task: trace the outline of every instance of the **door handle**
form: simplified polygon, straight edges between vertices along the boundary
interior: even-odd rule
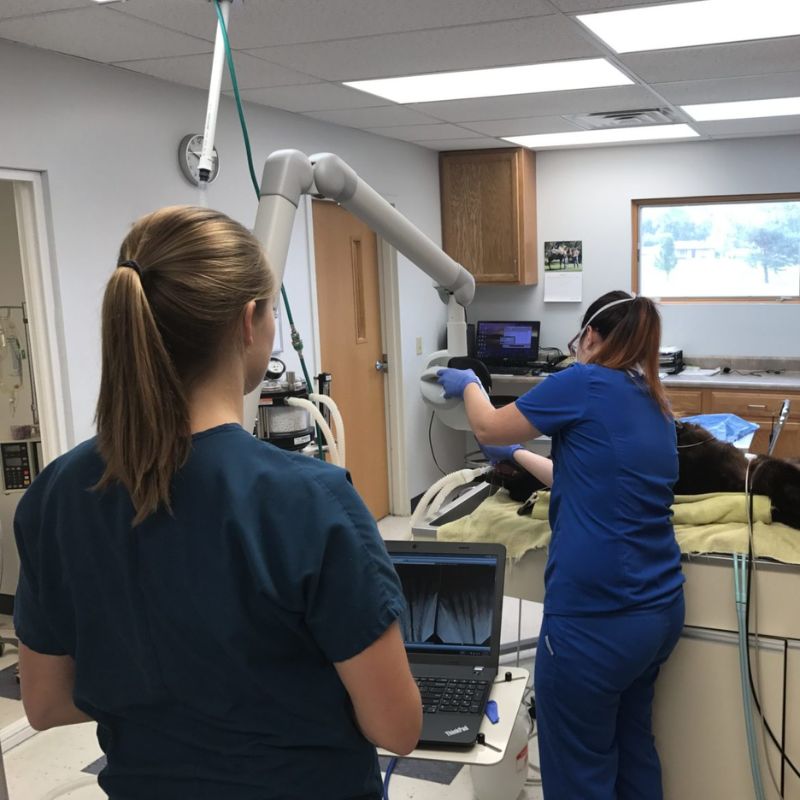
[[[381,372],[388,372],[388,364],[386,360],[386,356],[384,355],[382,360],[377,360],[375,363],[375,367],[376,371]]]

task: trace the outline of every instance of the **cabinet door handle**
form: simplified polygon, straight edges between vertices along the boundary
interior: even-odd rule
[[[747,408],[756,409],[765,409],[768,407],[764,404],[748,404]]]

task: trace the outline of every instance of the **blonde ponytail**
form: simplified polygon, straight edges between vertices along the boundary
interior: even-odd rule
[[[189,389],[212,369],[230,341],[246,304],[254,299],[263,300],[274,295],[274,279],[258,241],[246,229],[220,212],[194,207],[179,206],[162,209],[138,220],[122,244],[117,268],[107,284],[102,309],[102,376],[96,416],[98,449],[107,466],[96,490],[119,482],[128,490],[135,510],[134,527],[162,507],[170,510],[170,486],[175,473],[186,461],[191,451],[191,429],[187,397]]]

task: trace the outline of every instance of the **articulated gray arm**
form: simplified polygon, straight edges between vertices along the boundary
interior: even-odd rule
[[[301,196],[307,193],[317,194],[334,200],[361,220],[415,264],[439,285],[451,293],[462,307],[470,304],[475,290],[474,278],[466,269],[448,256],[423,233],[368,185],[343,161],[336,155],[325,153],[308,157],[296,150],[281,150],[272,154],[266,159],[261,188],[261,194],[254,232],[263,244],[272,265],[282,280],[294,216]]]
[[[429,355],[424,373],[420,377],[420,387],[423,398],[434,410],[445,425],[461,430],[470,430],[461,399],[445,399],[436,378],[437,370],[448,364],[452,356],[467,356],[466,326],[464,308],[474,299],[475,280],[467,270],[452,259],[367,184],[344,161],[332,154],[318,154],[310,158],[295,150],[275,151],[266,159],[254,232],[261,242],[280,283],[282,283],[293,223],[300,198],[305,193],[333,199],[361,220],[404,255],[448,292],[447,348]]]

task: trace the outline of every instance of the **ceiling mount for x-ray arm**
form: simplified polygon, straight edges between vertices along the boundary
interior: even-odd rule
[[[445,425],[462,430],[469,429],[461,400],[443,399],[441,386],[435,380],[436,370],[447,363],[452,356],[467,356],[466,329],[464,307],[473,300],[475,289],[474,278],[465,268],[456,262],[365,182],[338,156],[326,152],[309,157],[297,150],[281,150],[273,153],[266,160],[261,183],[259,205],[254,228],[280,284],[283,277],[293,223],[300,199],[305,194],[332,199],[362,221],[433,279],[446,292],[448,307],[447,348],[430,355],[421,378],[422,396]]]

